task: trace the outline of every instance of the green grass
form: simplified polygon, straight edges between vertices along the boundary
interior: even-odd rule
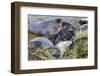
[[[88,30],[81,31],[80,29],[80,31],[76,31],[76,37],[75,38],[76,40],[84,37],[88,37]]]
[[[28,35],[28,42],[33,39],[37,37],[39,37],[39,36],[29,32]]]
[[[82,39],[76,40],[74,48],[70,49],[71,48],[67,48],[64,54],[64,58],[69,59],[74,59],[87,58],[88,54],[88,50],[87,37],[86,39]]]
[[[28,57],[29,55],[28,59],[31,60],[46,60],[55,59],[55,57],[53,57],[52,53],[50,51],[51,49],[38,48],[37,50],[36,48],[36,51],[32,53],[29,53]]]

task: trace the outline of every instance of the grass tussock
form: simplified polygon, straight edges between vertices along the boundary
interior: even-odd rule
[[[87,58],[88,54],[88,49],[87,38],[85,39],[81,40],[83,39],[76,40],[76,42],[74,48],[70,49],[71,48],[67,48],[64,54],[64,58],[69,59],[74,59]]]
[[[54,59],[54,58],[51,52],[49,51],[52,49],[49,49],[39,48],[34,51],[36,52],[31,53],[33,52],[29,53],[29,56],[28,54],[29,57],[28,56],[29,59],[30,60],[47,60]]]
[[[79,30],[81,31],[76,31],[76,35],[75,39],[78,40],[76,39],[80,39],[84,37],[88,37],[88,30],[83,30],[85,31]]]

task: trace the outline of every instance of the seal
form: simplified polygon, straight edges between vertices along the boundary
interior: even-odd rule
[[[73,41],[75,34],[75,27],[71,24],[67,22],[62,22],[62,26],[60,31],[58,33],[48,36],[48,39],[51,40],[54,45],[55,45],[59,42],[64,41]]]
[[[62,23],[62,19],[53,19],[55,20],[51,20],[40,22],[34,22],[28,23],[28,31],[35,34],[43,36],[46,36],[54,34],[59,32],[61,28]]]
[[[61,58],[63,55],[64,53],[65,52],[61,50],[61,47],[58,47],[63,44],[61,42],[55,46],[53,44],[48,38],[44,37],[38,37],[36,38],[35,38],[29,42],[28,47],[28,52],[29,54],[32,53],[36,52],[38,48],[39,49],[47,49],[47,51],[51,53],[54,58]]]
[[[59,58],[63,58],[64,52],[65,52],[67,48],[69,48],[72,43],[71,41],[63,41],[59,42],[54,46],[60,50],[60,54],[59,52],[56,52],[56,55],[59,55]]]
[[[36,49],[41,48],[47,48],[47,49],[55,47],[54,46],[53,44],[48,38],[44,37],[39,37],[35,38],[30,41],[29,40],[28,47],[29,52],[34,52]]]

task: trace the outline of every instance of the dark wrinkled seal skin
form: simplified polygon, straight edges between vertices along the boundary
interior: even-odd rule
[[[58,33],[48,36],[48,39],[52,41],[55,46],[58,42],[63,41],[69,41],[67,40],[72,41],[72,44],[74,44],[74,38],[72,37],[75,37],[75,30],[74,26],[71,26],[73,25],[67,22],[62,22],[62,26],[60,31]]]

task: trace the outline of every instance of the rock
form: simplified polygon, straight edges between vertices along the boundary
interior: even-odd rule
[[[45,36],[51,35],[59,32],[61,28],[62,23],[62,19],[53,19],[55,20],[50,20],[43,22],[33,22],[29,21],[32,23],[28,23],[28,31],[35,34]],[[31,20],[31,16],[30,19],[28,20]]]
[[[88,21],[86,20],[80,20],[79,23],[81,25],[88,24]]]
[[[83,31],[88,29],[88,22],[87,18],[85,19],[83,19],[79,21],[80,27],[77,29]]]

